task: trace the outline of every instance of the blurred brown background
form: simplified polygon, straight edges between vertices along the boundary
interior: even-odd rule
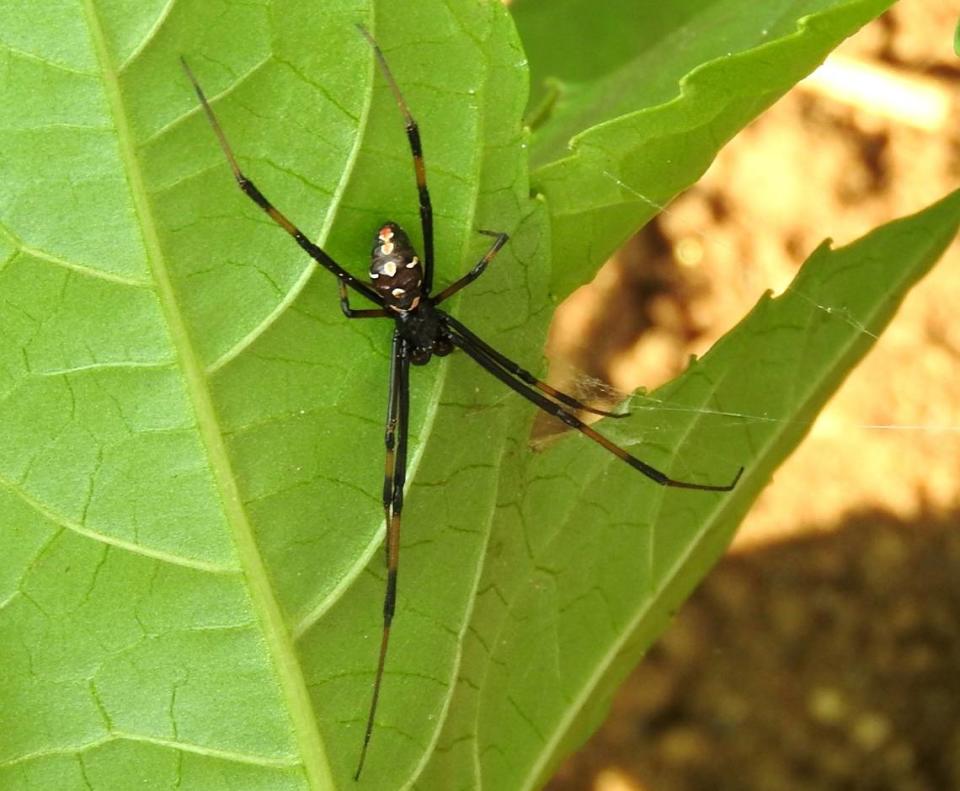
[[[960,247],[955,243],[931,275],[916,288],[885,335],[816,421],[801,448],[784,464],[743,525],[731,551],[679,613],[675,623],[620,691],[605,727],[550,781],[549,791],[663,791],[819,789],[960,790],[960,503],[956,483],[960,458]],[[816,75],[798,87],[726,147],[701,183],[679,199],[561,308],[551,335],[554,382],[570,369],[606,380],[622,390],[655,385],[680,373],[689,354],[702,353],[770,288],[782,290],[806,257],[826,235],[843,245],[896,216],[912,213],[960,185],[960,62],[951,49],[960,0],[904,0],[845,44]]]

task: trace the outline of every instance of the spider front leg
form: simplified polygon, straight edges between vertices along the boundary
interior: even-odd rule
[[[415,177],[418,191],[423,243],[423,265],[424,269],[423,288],[424,293],[429,294],[432,289],[434,256],[433,217],[431,199],[427,185],[425,167],[418,125],[411,113],[381,49],[369,31],[361,24],[357,24],[358,29],[371,46],[383,74],[388,84],[404,120],[405,129],[413,160]]]
[[[485,230],[478,230],[479,233],[496,238],[494,242],[476,265],[465,275],[440,292],[432,301],[436,305],[447,299],[477,279],[484,271],[489,263],[501,248],[505,245],[509,238],[508,234],[504,233]]]
[[[287,232],[310,257],[337,277],[340,282],[347,285],[376,304],[383,305],[383,300],[375,290],[349,273],[338,264],[321,248],[309,240],[301,230],[271,203],[253,182],[241,171],[235,155],[219,122],[198,81],[184,58],[181,57],[181,64],[192,85],[237,183],[243,193],[255,203],[277,224]]]
[[[338,280],[339,296],[339,300],[341,309],[347,319],[366,318],[381,318],[389,315],[387,309],[352,309],[349,303],[349,297],[344,281]]]
[[[590,406],[540,380],[481,339],[463,324],[448,314],[444,313],[443,318],[444,323],[467,341],[475,346],[485,355],[502,368],[525,383],[534,387],[569,408],[586,411],[602,416],[616,418],[623,418],[629,416],[630,412],[620,412],[616,413]]]
[[[383,499],[386,527],[386,553],[387,579],[383,610],[383,627],[379,657],[373,685],[372,697],[359,760],[354,779],[359,779],[366,757],[378,704],[396,601],[401,519],[406,472],[409,405],[409,378],[410,356],[407,344],[395,329],[392,348],[385,441],[386,453]]]
[[[476,343],[468,337],[457,332],[457,328],[448,322],[451,340],[483,368],[507,386],[545,412],[559,419],[571,428],[576,429],[650,479],[662,486],[704,491],[729,492],[736,486],[744,470],[742,466],[728,484],[703,484],[675,479],[634,456],[580,420],[561,405],[551,401],[535,389],[512,377],[509,372],[484,350],[484,346]]]

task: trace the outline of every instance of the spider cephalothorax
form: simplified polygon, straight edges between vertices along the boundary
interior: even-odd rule
[[[374,288],[383,298],[385,307],[396,312],[404,312],[417,308],[423,295],[423,268],[406,233],[395,223],[387,222],[378,230],[371,253],[371,264],[369,274]]]
[[[397,316],[397,327],[399,336],[408,343],[410,362],[415,365],[425,365],[434,356],[445,356],[453,351],[454,343],[444,321],[445,314],[435,308],[430,300],[425,297],[416,308]]]

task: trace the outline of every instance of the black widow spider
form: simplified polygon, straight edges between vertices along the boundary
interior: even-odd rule
[[[382,503],[385,512],[387,581],[384,601],[382,637],[363,743],[354,779],[359,779],[370,741],[378,703],[396,598],[400,526],[406,472],[410,365],[425,365],[434,356],[446,356],[458,347],[489,373],[545,412],[583,434],[661,486],[726,493],[734,488],[743,471],[742,466],[728,485],[707,485],[673,479],[627,452],[580,420],[572,410],[582,410],[608,417],[624,417],[629,413],[614,413],[591,407],[543,382],[483,341],[462,323],[436,307],[478,278],[508,239],[506,232],[478,231],[495,239],[487,251],[468,273],[433,296],[433,218],[418,127],[378,44],[366,28],[358,23],[359,31],[368,40],[404,120],[417,182],[424,251],[423,262],[418,258],[406,233],[395,223],[387,221],[378,229],[371,254],[370,285],[356,279],[309,239],[263,195],[241,169],[222,129],[197,80],[183,58],[182,64],[242,191],[275,221],[319,264],[338,277],[341,310],[347,318],[390,318],[394,320],[385,436],[386,458]],[[347,286],[380,307],[372,309],[353,309],[349,303]]]

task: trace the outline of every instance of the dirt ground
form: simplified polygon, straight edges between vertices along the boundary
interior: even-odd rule
[[[960,505],[956,484],[960,455],[960,246],[955,243],[930,276],[913,291],[889,330],[816,421],[801,448],[784,464],[743,525],[732,549],[678,614],[676,621],[621,690],[604,727],[557,772],[549,791],[658,791],[838,789],[941,791],[960,787]],[[841,245],[895,217],[914,212],[960,185],[960,62],[951,49],[960,0],[905,0],[843,45],[831,67],[789,94],[727,146],[702,182],[677,201],[564,305],[551,337],[551,355],[622,390],[655,385],[679,373],[690,353],[702,353],[768,289],[783,289],[806,256],[828,235]],[[605,339],[599,360],[582,349]]]

